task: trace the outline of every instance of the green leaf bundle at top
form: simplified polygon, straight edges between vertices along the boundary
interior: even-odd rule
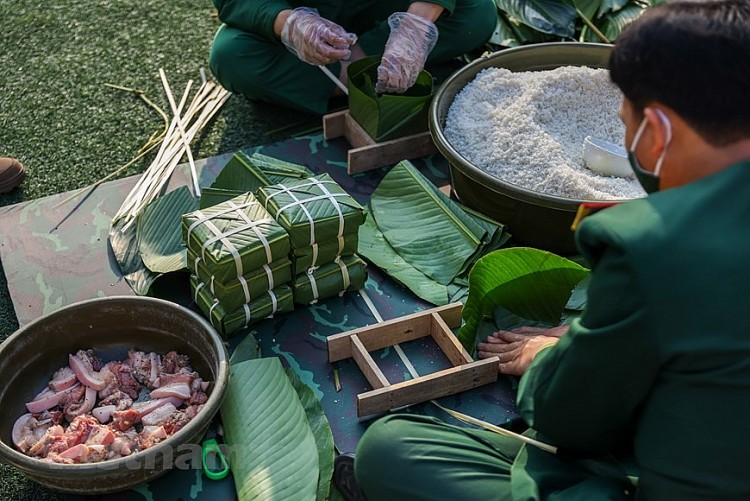
[[[426,131],[429,105],[433,95],[433,83],[432,76],[424,70],[420,72],[414,85],[403,94],[377,94],[374,89],[377,78],[377,68],[380,63],[380,57],[372,56],[351,63],[348,68],[349,111],[352,116],[374,141],[379,142]]]
[[[496,29],[488,44],[490,50],[544,42],[561,41],[573,41],[607,43],[612,43],[626,25],[635,19],[646,9],[664,2],[666,0],[495,0],[498,12],[498,21]]]

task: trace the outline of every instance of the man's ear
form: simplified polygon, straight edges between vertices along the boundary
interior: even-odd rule
[[[659,157],[665,148],[671,133],[666,122],[661,118],[660,113],[663,114],[663,110],[653,107],[646,107],[644,110],[644,115],[647,119],[648,125],[644,134],[649,136],[644,142],[648,145],[649,151],[655,157]]]

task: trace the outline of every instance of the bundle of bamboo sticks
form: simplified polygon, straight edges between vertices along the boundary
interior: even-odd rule
[[[141,211],[161,194],[175,168],[180,162],[183,156],[187,155],[195,195],[200,197],[200,187],[190,144],[221,108],[231,94],[219,85],[206,80],[203,70],[201,70],[202,83],[187,108],[183,111],[189,96],[193,81],[188,81],[179,103],[176,103],[164,70],[160,68],[159,73],[173,115],[165,136],[154,159],[133,188],[113,218],[112,224],[123,222],[122,231],[126,232],[132,225]]]

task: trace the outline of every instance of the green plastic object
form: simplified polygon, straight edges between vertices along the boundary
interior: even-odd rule
[[[218,442],[212,438],[203,442],[202,451],[202,468],[205,475],[212,480],[220,480],[226,477],[230,473],[230,468],[220,448]],[[218,460],[221,469],[215,469],[208,466],[208,458],[212,456]]]

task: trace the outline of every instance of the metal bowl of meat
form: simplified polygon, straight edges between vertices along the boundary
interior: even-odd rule
[[[612,201],[608,198],[571,198],[528,188],[501,178],[478,166],[479,162],[470,160],[455,141],[450,140],[446,125],[451,107],[465,88],[485,70],[508,70],[513,73],[524,72],[528,74],[565,67],[587,67],[591,69],[607,69],[612,46],[603,44],[566,42],[537,44],[507,49],[479,58],[453,74],[436,93],[430,108],[429,125],[432,138],[441,153],[449,162],[453,193],[461,202],[507,225],[516,243],[537,247],[564,254],[576,253],[571,225],[579,205],[585,201]],[[482,140],[491,150],[498,132],[490,129],[487,121],[476,120],[474,126],[483,136]],[[563,116],[571,111],[561,104],[559,109],[545,110],[545,120],[554,115]],[[575,103],[581,106],[593,100],[582,88]],[[490,154],[498,153],[498,164],[510,163],[502,148],[496,148]],[[512,133],[505,135],[507,144],[520,143],[521,138]],[[496,115],[507,121],[511,112],[505,108],[496,110]],[[621,127],[615,111],[611,116],[615,127]],[[584,129],[578,122],[570,123],[570,129]],[[478,102],[474,110],[482,110]],[[507,86],[510,92],[516,90],[511,86]],[[519,84],[518,88],[529,88]],[[549,99],[554,105],[555,99]]]
[[[197,445],[220,407],[229,379],[228,356],[221,339],[212,327],[200,316],[174,303],[150,297],[117,296],[92,299],[61,308],[21,328],[0,345],[0,460],[14,466],[30,479],[58,491],[82,494],[101,494],[119,491],[150,481],[186,460],[185,454],[200,449]]]

